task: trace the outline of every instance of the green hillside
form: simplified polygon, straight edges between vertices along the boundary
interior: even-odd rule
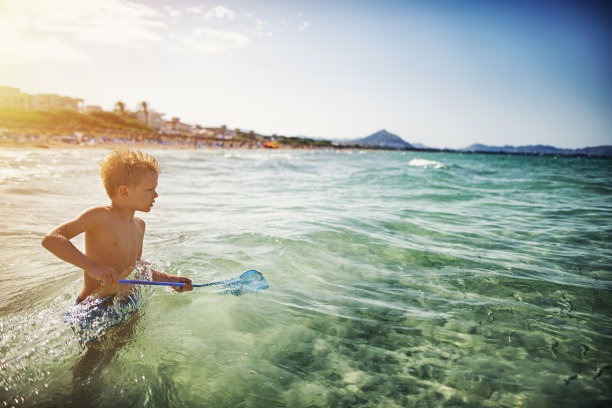
[[[127,115],[121,115],[110,112],[94,112],[85,114],[67,110],[41,111],[26,111],[10,108],[0,107],[0,128],[8,128],[21,129],[25,128],[58,129],[67,129],[79,131],[112,130],[120,130],[142,132],[148,132],[153,131],[153,129],[134,118]]]

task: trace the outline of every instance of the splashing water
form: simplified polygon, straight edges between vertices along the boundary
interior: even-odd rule
[[[110,329],[126,324],[138,313],[144,311],[149,298],[153,292],[151,288],[136,284],[127,299],[121,299],[116,296],[103,299],[88,297],[78,304],[70,306],[67,299],[55,298],[53,306],[20,316],[13,316],[0,322],[0,349],[2,356],[0,360],[0,401],[10,404],[16,404],[34,401],[43,402],[48,399],[52,400],[53,395],[47,392],[50,386],[56,391],[69,386],[76,377],[74,361],[75,356],[86,356],[99,347],[96,343],[101,341]],[[131,274],[136,280],[151,280],[151,267],[148,261],[139,261]],[[40,393],[45,393],[44,399]]]
[[[70,325],[82,344],[97,340],[110,328],[125,322],[136,312],[145,308],[147,299],[153,292],[152,288],[145,285],[134,285],[128,298],[121,298],[117,296],[111,296],[104,298],[95,298],[90,296],[72,307],[65,314],[65,321]],[[136,280],[152,281],[152,276],[150,262],[140,260],[136,265],[131,275]]]

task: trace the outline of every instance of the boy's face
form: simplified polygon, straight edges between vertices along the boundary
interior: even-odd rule
[[[142,176],[140,182],[133,186],[128,186],[128,193],[127,197],[130,207],[136,211],[149,212],[153,205],[154,201],[158,196],[156,190],[158,179],[158,174],[151,172]]]

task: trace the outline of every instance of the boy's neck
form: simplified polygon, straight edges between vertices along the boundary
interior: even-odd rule
[[[127,208],[117,204],[117,203],[111,201],[111,203],[110,207],[116,211],[120,216],[128,221],[130,221],[134,218],[135,210],[130,208]]]

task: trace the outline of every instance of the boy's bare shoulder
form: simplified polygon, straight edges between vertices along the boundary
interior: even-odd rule
[[[106,217],[110,214],[111,210],[112,209],[108,206],[96,206],[98,207],[93,207],[89,208],[82,212],[79,218],[101,218]]]
[[[144,229],[146,225],[144,220],[140,219],[142,218],[134,217],[139,226],[143,228]]]
[[[84,211],[77,217],[55,228],[49,235],[59,234],[69,238],[68,239],[87,231],[93,231],[98,229],[105,224],[108,219],[109,208],[100,206],[101,207],[93,207]]]
[[[75,220],[75,222],[82,225],[87,229],[95,228],[95,227],[103,225],[107,222],[112,215],[112,209],[108,206],[98,206],[87,209],[80,214]]]

